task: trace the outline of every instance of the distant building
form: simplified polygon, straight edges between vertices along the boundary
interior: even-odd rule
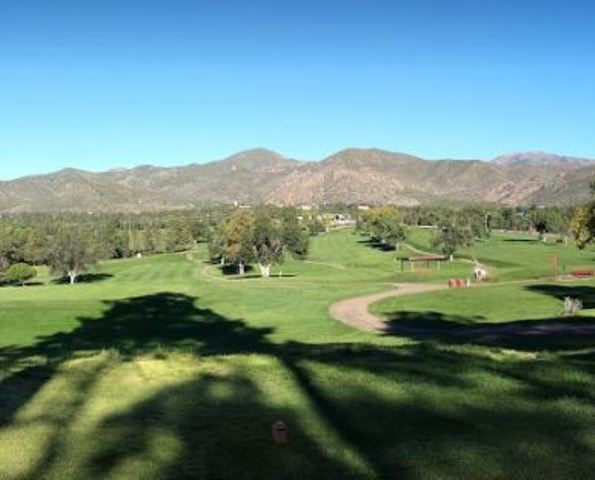
[[[359,210],[365,211],[370,210],[370,206],[368,205],[358,205],[357,208]]]
[[[356,221],[352,219],[349,215],[345,214],[338,213],[332,215],[332,219],[331,221],[332,225],[337,226],[344,226],[342,227],[351,226],[355,226],[356,222]]]

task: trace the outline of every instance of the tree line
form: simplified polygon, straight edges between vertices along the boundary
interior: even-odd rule
[[[21,283],[34,277],[36,272],[34,266],[48,265],[54,274],[64,276],[73,284],[85,269],[99,260],[130,257],[137,255],[182,251],[193,247],[197,241],[205,240],[210,223],[216,223],[219,212],[203,211],[199,212],[176,212],[130,215],[106,214],[57,214],[53,215],[29,214],[3,216],[0,220],[0,277],[7,283]]]
[[[298,216],[297,210],[290,208],[263,207],[254,211],[221,206],[196,210],[134,214],[35,214],[5,215],[0,218],[0,281],[20,285],[36,276],[35,266],[47,265],[53,274],[67,279],[73,284],[87,268],[101,260],[186,251],[193,248],[198,242],[209,242],[209,251],[215,251],[219,241],[223,247],[223,254],[227,263],[236,262],[243,267],[252,262],[258,263],[264,275],[268,275],[270,265],[280,262],[287,253],[300,258],[306,255],[309,235],[316,234],[325,229],[316,215]]]
[[[565,239],[572,235],[577,236],[579,246],[583,243],[577,235],[590,239],[588,232],[595,229],[580,228],[581,220],[585,225],[592,216],[589,212],[594,206],[572,208],[560,207],[509,207],[489,205],[470,205],[459,207],[430,205],[410,207],[378,207],[363,211],[352,209],[351,214],[357,216],[357,230],[368,235],[372,241],[383,245],[387,248],[397,249],[407,238],[407,228],[420,226],[435,227],[431,242],[432,246],[446,255],[452,256],[460,248],[471,246],[476,240],[487,237],[495,230],[536,232],[545,241],[548,234],[553,234]]]
[[[185,251],[194,247],[197,242],[207,242],[210,258],[243,274],[248,265],[256,264],[264,277],[269,276],[272,265],[282,262],[285,257],[305,258],[308,251],[308,239],[329,229],[329,218],[338,213],[357,220],[356,229],[370,236],[370,240],[389,249],[396,249],[406,240],[409,227],[422,226],[435,226],[432,243],[435,248],[449,255],[498,229],[536,232],[541,235],[551,234],[576,236],[578,245],[583,246],[591,242],[595,235],[595,200],[588,205],[576,208],[548,207],[508,207],[489,205],[448,206],[378,207],[366,210],[350,205],[332,205],[306,211],[290,207],[263,206],[245,209],[222,206],[183,211],[134,214],[37,214],[3,215],[0,219],[0,280],[20,285],[36,275],[35,266],[47,265],[55,275],[62,276],[73,284],[89,266],[100,260]]]

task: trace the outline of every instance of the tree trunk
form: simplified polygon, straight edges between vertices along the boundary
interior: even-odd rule
[[[221,266],[225,266],[225,258],[222,256],[220,259],[220,264]]]
[[[259,263],[259,267],[261,272],[261,276],[264,278],[269,278],[270,276],[270,274],[271,264],[265,265]]]
[[[240,261],[238,264],[238,271],[239,275],[244,275],[245,271],[245,265],[243,261]]]
[[[77,275],[77,273],[73,271],[69,271],[68,274],[71,286],[72,285],[74,285],[76,281]]]

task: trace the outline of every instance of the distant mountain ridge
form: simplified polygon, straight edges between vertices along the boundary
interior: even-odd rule
[[[176,167],[141,166],[95,173],[69,168],[51,174],[31,176],[0,183],[0,212],[36,211],[139,211],[186,208],[207,204],[232,203],[316,204],[341,203],[389,204],[410,205],[450,202],[495,202],[509,205],[528,204],[554,204],[567,205],[586,200],[589,195],[589,184],[595,173],[595,161],[540,152],[526,152],[500,156],[489,162],[478,160],[427,160],[411,155],[376,149],[345,149],[317,162],[307,162],[288,158],[270,150],[260,148],[241,152],[219,161]]]
[[[501,156],[500,156],[492,160],[493,163],[511,166],[527,166],[531,165],[536,166],[567,166],[573,168],[579,166],[586,166],[593,164],[594,160],[566,156],[562,156],[545,152],[520,152]]]

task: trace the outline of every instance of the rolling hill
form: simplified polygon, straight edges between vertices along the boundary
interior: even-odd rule
[[[25,177],[0,183],[0,211],[136,211],[193,207],[199,205],[221,203],[325,204],[338,202],[375,204],[388,203],[407,205],[442,202],[496,202],[509,205],[526,204],[569,204],[585,200],[590,196],[588,186],[595,173],[595,161],[537,152],[520,153],[498,157],[492,161],[470,160],[427,160],[410,155],[375,149],[349,149],[338,152],[318,162],[307,162],[290,159],[267,149],[254,149],[238,153],[221,161],[170,168],[143,165],[130,169],[119,169],[96,173],[73,169],[66,169],[51,174]]]

